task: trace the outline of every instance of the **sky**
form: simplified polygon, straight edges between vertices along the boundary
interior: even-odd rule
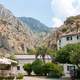
[[[0,0],[1,5],[2,4],[11,11],[12,11],[15,16],[19,17],[23,16],[28,17],[32,17],[39,20],[46,25],[50,27],[58,27],[63,24],[64,20],[66,20],[66,18],[70,16],[79,15],[80,13],[80,0]]]

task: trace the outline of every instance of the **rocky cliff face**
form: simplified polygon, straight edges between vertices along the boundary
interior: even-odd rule
[[[19,20],[7,9],[2,5],[0,3],[0,53],[7,53],[5,52],[12,53],[23,54],[27,53],[27,48],[31,48],[34,47],[36,41],[34,37],[32,32],[27,28],[26,28],[24,24]]]
[[[20,20],[24,22],[22,23],[26,23],[24,24],[27,25],[32,31],[36,37],[37,39],[36,45],[35,46],[37,47],[43,45],[43,41],[48,35],[52,34],[52,32],[56,29],[52,28],[51,28],[47,26],[38,20],[31,17],[19,17]]]
[[[45,37],[47,35],[51,34],[52,30],[53,29],[49,27],[44,24],[38,20],[31,17],[19,17],[20,20],[24,22],[22,23],[26,23],[24,24],[27,25],[38,38],[39,39],[41,39]],[[41,41],[42,40],[40,40],[40,41]]]
[[[66,19],[66,21],[64,21],[64,24],[58,28],[55,28],[57,29],[53,32],[54,33],[49,36],[43,41],[44,45],[45,45],[53,49],[56,49],[57,47],[57,41],[60,36],[64,34],[71,33],[73,33],[80,32],[80,15],[76,15],[78,16],[72,16]]]
[[[12,54],[10,53],[22,54],[26,54],[27,52],[27,48],[32,48],[37,45],[39,46],[40,45],[47,45],[45,46],[49,47],[53,49],[56,49],[57,47],[57,45],[56,44],[58,39],[60,35],[65,34],[72,32],[79,32],[80,30],[80,15],[76,16],[69,17],[64,23],[63,25],[58,28],[55,28],[55,32],[54,29],[52,34],[46,36],[46,37],[39,39],[35,38],[35,37],[32,31],[22,22],[12,14],[12,12],[7,9],[2,5],[0,3],[0,55],[4,55],[9,53]]]

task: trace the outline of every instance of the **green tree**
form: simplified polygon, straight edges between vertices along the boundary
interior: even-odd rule
[[[42,75],[44,73],[42,71],[43,61],[38,59],[36,60],[32,63],[32,69],[34,73],[38,75]]]
[[[55,63],[56,51],[55,50],[48,48],[47,49],[47,53],[51,58],[53,63],[54,61]]]
[[[36,54],[36,49],[34,48],[31,49],[27,48],[27,51],[29,55],[33,55]]]
[[[68,28],[67,27],[64,27],[64,29],[63,27],[61,31],[64,33],[67,32]]]
[[[63,73],[63,69],[60,65],[49,62],[47,64],[46,62],[43,66],[43,72],[45,76],[48,75],[46,76],[53,77],[61,77]]]
[[[56,60],[61,63],[71,63],[77,65],[78,68],[80,68],[80,43],[76,43],[78,44],[69,44],[67,45],[63,48],[58,51],[56,56]]]
[[[76,64],[79,69],[80,69],[80,44],[73,44],[73,46],[74,50],[72,51],[70,55],[70,59],[71,63]]]
[[[37,50],[36,53],[36,58],[37,60],[38,56],[41,56],[44,63],[45,61],[45,56],[47,53],[47,47],[41,46],[43,47],[39,47],[35,50]]]
[[[47,76],[49,72],[53,70],[53,63],[52,63],[48,62],[50,63],[45,63],[43,66],[43,73],[46,77]]]
[[[56,60],[57,61],[61,63],[70,63],[70,54],[72,50],[73,46],[72,48],[72,45],[69,45],[65,46],[65,47],[60,49],[60,50],[57,51]]]
[[[29,64],[24,64],[24,66],[23,67],[24,69],[28,74],[30,77],[32,70],[31,66],[32,68],[32,64],[28,63]]]

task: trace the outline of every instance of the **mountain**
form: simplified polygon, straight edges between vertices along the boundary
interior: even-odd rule
[[[40,37],[44,37],[44,36],[49,34],[50,32],[51,34],[52,29],[48,27],[44,24],[39,21],[39,20],[29,17],[19,17],[19,19],[23,21],[32,31],[33,33]]]
[[[43,42],[45,46],[46,45],[48,47],[49,47],[55,50],[56,48],[57,50],[57,41],[60,36],[64,34],[73,33],[80,32],[80,15],[76,15],[78,16],[73,16],[69,17],[65,20],[63,25],[62,25],[58,28],[50,35],[46,38],[45,39]]]
[[[1,3],[0,5],[0,54],[9,54],[7,53],[11,54],[10,53],[22,54],[26,54],[27,52],[27,48],[31,48],[35,46],[35,44],[36,40],[34,34],[33,36],[33,32],[28,29],[24,24],[24,23],[14,16],[12,12],[4,7]]]

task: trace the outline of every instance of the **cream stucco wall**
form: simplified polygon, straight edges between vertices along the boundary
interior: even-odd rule
[[[74,35],[72,36],[72,40],[66,40],[67,37],[69,37],[69,36],[63,36],[63,37],[59,38],[59,40],[57,41],[57,47],[59,49],[62,48],[68,44],[72,44],[72,43],[79,43],[80,42],[80,39],[77,39],[77,35]],[[61,42],[58,41],[61,40]],[[71,35],[70,35],[71,36]]]

